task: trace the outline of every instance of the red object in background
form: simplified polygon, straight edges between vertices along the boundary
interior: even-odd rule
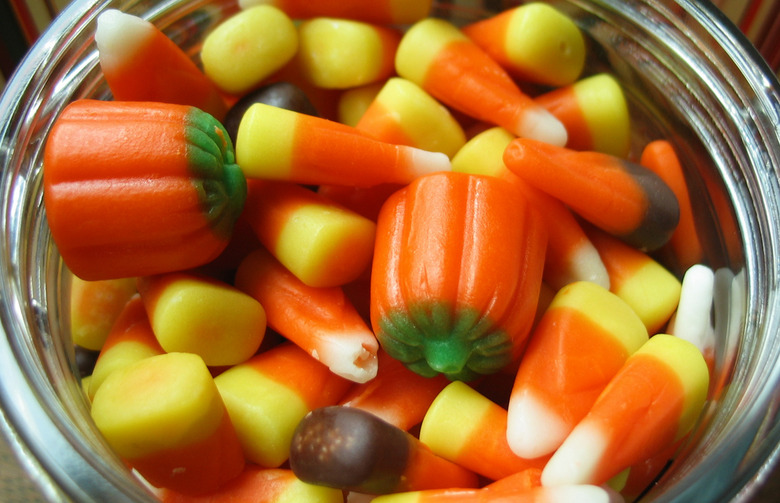
[[[767,61],[772,69],[777,72],[780,72],[780,0],[774,2],[775,3],[771,12],[767,17],[772,21],[767,28],[763,38],[758,47],[761,54]]]
[[[37,39],[40,34],[56,15],[66,0],[0,0],[0,90],[2,87],[3,79],[7,80],[28,49]]]
[[[61,9],[62,2],[54,0],[4,0],[9,6],[13,14],[27,44],[31,46]]]
[[[780,72],[780,0],[712,0],[714,5],[721,9],[726,15],[747,37],[756,47],[773,71]]]

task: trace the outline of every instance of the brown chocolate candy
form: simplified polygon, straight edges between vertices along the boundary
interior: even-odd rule
[[[290,466],[294,473],[304,482],[372,494],[385,494],[395,490],[407,466],[411,448],[409,434],[372,414],[356,408],[341,406],[331,406],[313,410],[300,422],[293,436],[290,453]]]

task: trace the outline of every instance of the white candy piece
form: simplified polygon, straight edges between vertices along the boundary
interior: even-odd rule
[[[378,360],[377,356],[378,344],[371,338],[371,334],[368,330],[364,332],[342,332],[340,338],[334,337],[323,337],[320,342],[319,348],[312,353],[313,357],[324,364],[334,373],[344,378],[357,383],[364,383],[374,378],[378,370]]]
[[[551,453],[563,442],[570,430],[569,426],[560,419],[558,412],[549,408],[544,401],[535,395],[532,389],[524,388],[521,393],[513,396],[508,408],[507,441],[510,448],[515,454],[523,458],[532,459]]]
[[[564,270],[546,273],[546,280],[551,286],[557,290],[568,284],[580,281],[588,281],[609,290],[611,285],[609,274],[603,261],[597,250],[592,243],[585,243],[577,249],[569,263],[569,267]]]
[[[623,503],[624,499],[620,494],[606,487],[591,485],[563,485],[552,487],[544,487],[541,493],[541,498],[533,500],[545,503]]]
[[[690,267],[686,272],[683,278],[679,304],[677,309],[669,323],[667,329],[668,333],[684,339],[694,344],[704,353],[712,350],[714,343],[714,331],[711,318],[712,317],[715,276],[713,270],[706,266],[697,264]]]
[[[562,122],[550,112],[540,106],[535,109],[528,109],[514,129],[514,132],[519,136],[549,143],[550,144],[562,147],[568,142],[568,133]]]
[[[114,67],[122,64],[126,61],[132,59],[134,55],[147,40],[154,36],[155,28],[150,22],[136,16],[122,12],[116,9],[110,9],[103,12],[98,16],[95,36],[95,40],[98,50],[100,64],[104,71],[110,71]]]
[[[593,422],[581,422],[572,431],[548,462],[543,470],[541,480],[543,486],[561,486],[587,484],[591,482],[609,444],[609,440],[602,429],[595,427]]]

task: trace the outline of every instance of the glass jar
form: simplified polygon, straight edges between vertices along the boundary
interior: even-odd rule
[[[632,141],[634,158],[647,141],[663,137],[673,142],[686,168],[695,208],[698,231],[705,245],[706,263],[718,272],[714,325],[718,341],[713,378],[723,386],[709,403],[693,436],[643,501],[744,501],[768,473],[780,441],[780,362],[780,298],[777,293],[780,268],[780,87],[775,77],[750,44],[709,1],[568,0],[552,2],[576,21],[589,38],[588,72],[609,71],[619,78],[629,99],[633,122]],[[0,159],[2,167],[2,255],[0,259],[0,321],[0,400],[4,432],[47,498],[53,501],[154,501],[149,492],[125,470],[93,425],[81,387],[68,328],[68,278],[49,234],[42,202],[41,165],[45,137],[58,113],[73,99],[110,96],[100,73],[93,37],[98,13],[115,7],[153,21],[196,59],[203,33],[237,8],[233,0],[74,0],[41,37],[10,79],[0,102]],[[462,24],[519,3],[499,0],[435,1],[433,14]],[[673,256],[663,258],[676,273]]]

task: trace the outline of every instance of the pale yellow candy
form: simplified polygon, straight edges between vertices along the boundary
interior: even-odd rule
[[[149,289],[139,285],[153,331],[162,348],[169,352],[185,352],[197,354],[210,366],[234,365],[245,361],[256,353],[264,337],[266,326],[266,317],[264,309],[257,300],[232,286],[191,275],[174,273],[154,279]]]
[[[579,313],[585,319],[595,327],[599,327],[602,334],[608,334],[613,342],[619,343],[625,350],[626,355],[630,355],[639,349],[648,339],[648,333],[644,324],[632,307],[617,295],[594,283],[587,281],[578,281],[562,287],[556,295],[548,308],[548,313],[558,308]]]
[[[603,73],[580,80],[574,84],[573,88],[585,120],[591,132],[593,146],[593,150],[620,157],[624,157],[628,155],[630,147],[630,115],[624,93],[620,85],[613,76]]]
[[[392,74],[395,51],[400,35],[391,35],[392,29],[352,20],[328,18],[323,17],[305,21],[300,24],[298,31],[300,45],[297,61],[302,72],[309,82],[317,86],[328,89],[345,89],[362,86],[385,79]]]
[[[292,163],[295,145],[296,129],[298,114],[292,111],[260,103],[255,103],[244,113],[239,126],[235,143],[236,160],[247,178],[258,178],[285,179],[292,170]]]
[[[395,118],[399,124],[401,129],[409,139],[410,146],[433,152],[441,152],[451,157],[466,143],[465,133],[460,125],[446,108],[418,85],[406,79],[395,77],[389,79],[377,96],[375,100],[381,107]],[[361,129],[362,121],[357,127]]]
[[[227,19],[206,36],[204,40],[201,55],[204,71],[221,89],[229,93],[241,94],[257,86],[265,79],[285,65],[296,54],[298,47],[298,35],[295,26],[290,18],[278,8],[267,5],[259,5],[241,11]]]
[[[354,212],[336,205],[317,202],[314,197],[312,202],[295,208],[288,216],[274,247],[273,252],[277,259],[305,284],[317,287],[327,287],[341,285],[353,280],[370,264],[377,225],[372,221]]]
[[[98,428],[111,446],[119,455],[127,459],[135,459],[171,448],[193,444],[214,432],[223,419],[225,408],[208,368],[198,356],[184,353],[168,353],[150,357],[118,370],[110,375],[97,392],[92,402],[91,414]]]
[[[160,351],[142,342],[134,340],[126,340],[113,345],[110,349],[101,353],[100,357],[96,363],[89,382],[88,393],[89,398],[93,399],[98,390],[108,377],[115,371],[147,358],[161,354]]]
[[[569,17],[545,3],[530,3],[517,8],[507,27],[505,42],[505,49],[509,58],[518,70],[530,80],[550,85],[559,86],[572,83],[581,75],[585,60],[585,42],[581,31]]]
[[[460,149],[452,159],[453,171],[493,176],[499,176],[508,169],[503,162],[503,153],[506,148],[516,137],[506,129],[499,127],[493,127],[474,136]]]
[[[310,410],[304,400],[291,388],[269,377],[249,364],[241,364],[227,370],[214,379],[227,408],[248,460],[268,468],[279,467],[289,456],[289,447],[295,428],[299,422]]]
[[[623,491],[627,482],[630,472],[630,468],[627,468],[616,475],[606,482],[606,485],[613,490],[617,492]]]
[[[683,405],[681,415],[678,421],[678,429],[677,440],[692,430],[700,415],[707,397],[709,386],[709,369],[702,353],[695,345],[681,338],[667,334],[663,333],[652,336],[631,358],[639,358],[643,355],[652,355],[663,361],[666,366],[676,374],[683,389]]]
[[[613,289],[615,294],[621,298],[632,307],[644,324],[651,335],[657,332],[673,314],[679,302],[682,288],[681,281],[659,263],[653,260],[648,260],[643,266],[635,271],[631,276]]]
[[[397,50],[395,61],[396,70],[399,75],[421,86],[424,84],[428,70],[442,49],[449,44],[456,41],[468,40],[467,36],[450,23],[442,19],[428,18],[414,24],[405,34]]]
[[[125,305],[136,291],[134,278],[127,278],[97,281],[85,281],[73,275],[71,282],[70,298],[71,336],[74,344],[90,350],[100,350],[108,335],[114,322]]]
[[[385,82],[381,81],[346,90],[341,93],[339,97],[338,110],[338,118],[341,123],[354,127],[369,107],[376,96],[384,86]]]
[[[457,461],[471,434],[479,429],[492,409],[497,406],[483,395],[461,381],[453,381],[440,392],[429,408],[422,422],[420,433],[420,440],[438,455],[452,461]]]
[[[371,19],[375,22],[386,24],[409,24],[424,18],[429,14],[432,7],[432,0],[342,0],[338,2],[333,1],[305,0],[239,0],[238,5],[243,9],[260,4],[274,5],[289,10],[295,17],[302,18],[314,17],[329,12],[337,11],[340,17],[349,18]]]
[[[339,489],[307,483],[296,478],[287,485],[282,493],[275,496],[274,503],[344,503],[344,493]]]

